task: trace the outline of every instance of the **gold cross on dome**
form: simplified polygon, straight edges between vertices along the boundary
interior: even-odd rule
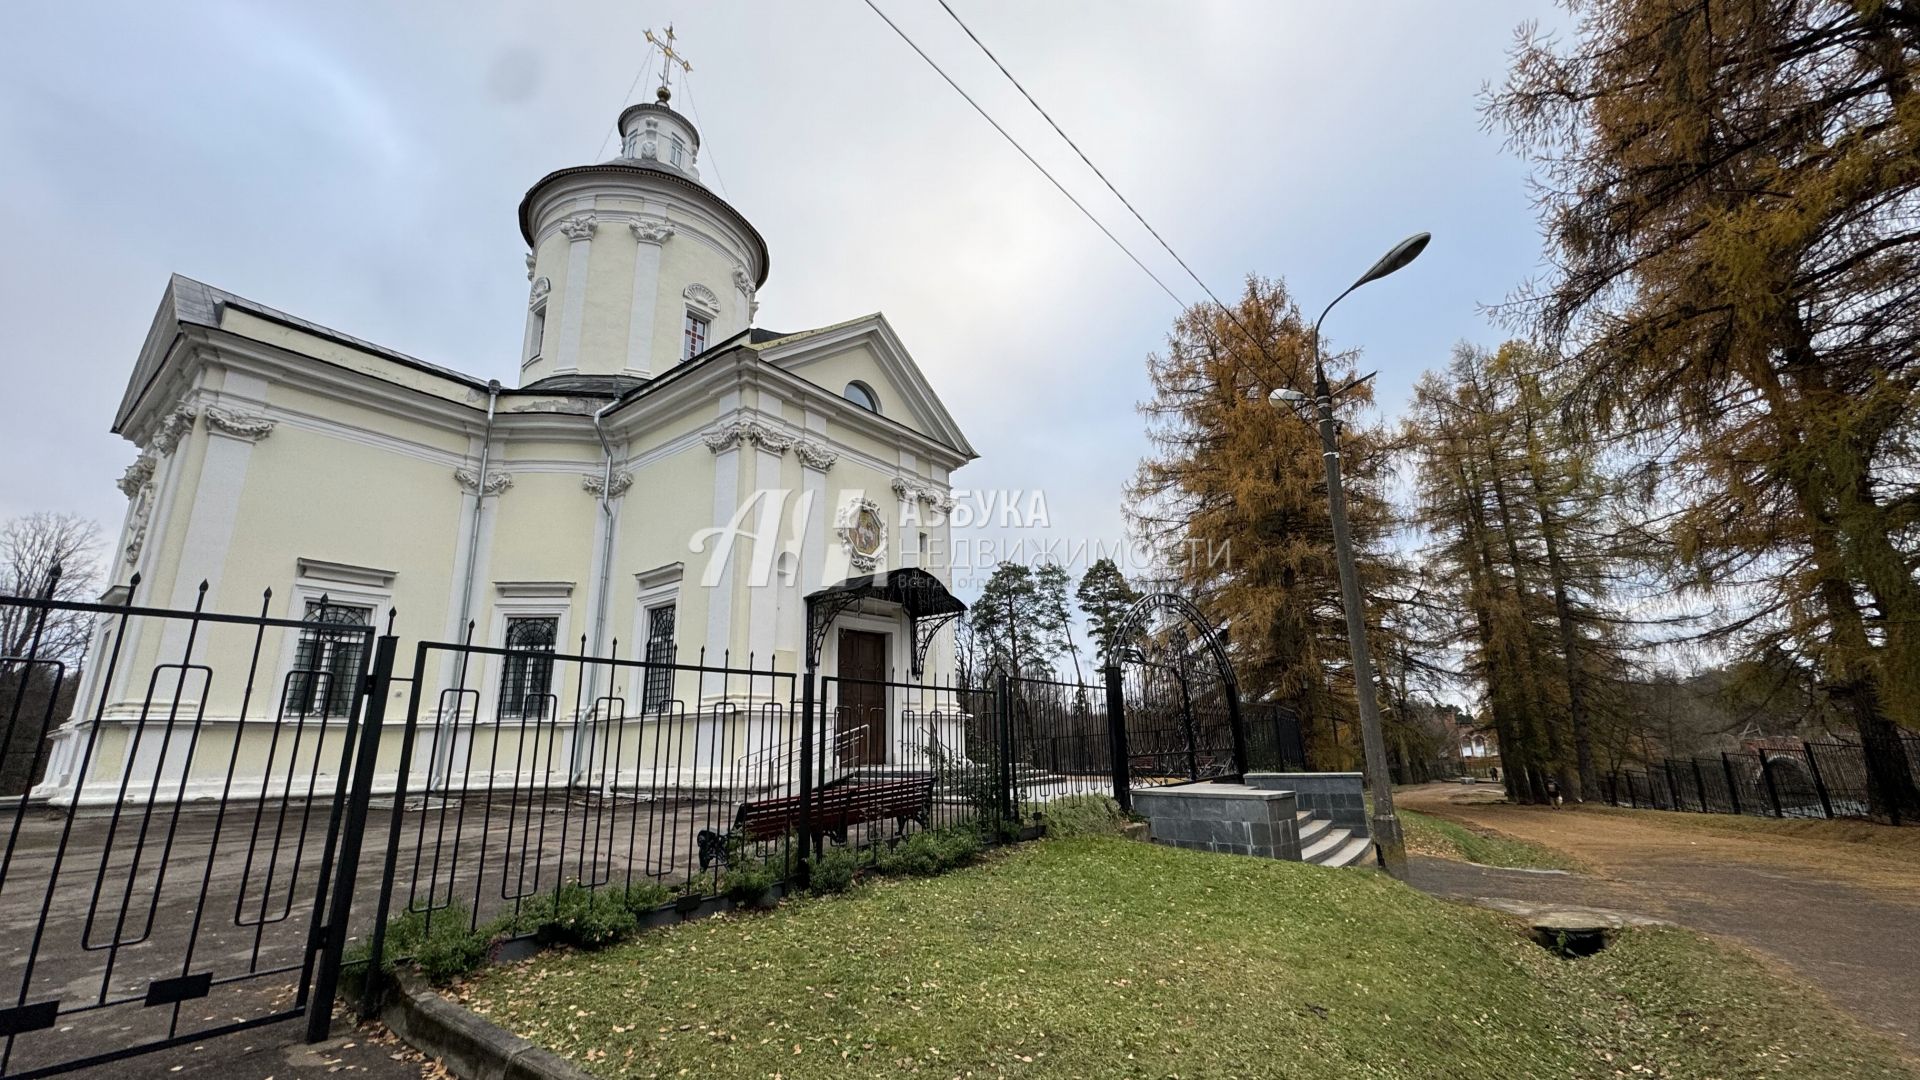
[[[664,56],[659,91],[663,101],[670,91],[670,78],[672,65],[678,64],[685,74],[691,72],[691,64],[674,49],[675,35],[672,25],[668,24],[662,36],[658,36],[650,29],[645,32],[646,39],[653,45],[659,48]]]

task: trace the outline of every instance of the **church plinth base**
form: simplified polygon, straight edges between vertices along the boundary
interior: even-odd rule
[[[1261,789],[1242,784],[1202,783],[1132,791],[1133,811],[1147,818],[1153,841],[1178,847],[1297,861],[1302,858],[1293,792]]]

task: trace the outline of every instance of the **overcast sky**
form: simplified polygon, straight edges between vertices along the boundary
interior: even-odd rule
[[[112,483],[136,452],[107,429],[168,275],[175,271],[439,364],[513,384],[527,288],[514,208],[528,186],[550,169],[610,157],[609,129],[648,50],[642,31],[672,21],[695,72],[674,103],[701,125],[703,176],[759,227],[772,253],[758,324],[789,331],[883,310],[983,457],[954,478],[960,488],[1044,490],[1053,533],[1071,539],[1120,539],[1122,490],[1145,446],[1135,403],[1147,394],[1143,357],[1161,344],[1177,308],[858,0],[799,3],[546,3],[337,1],[333,3],[103,3],[15,5],[0,43],[0,327],[0,518],[43,508],[79,512],[117,529],[124,500]],[[1478,305],[1498,301],[1540,264],[1522,166],[1479,126],[1477,91],[1501,74],[1516,25],[1561,17],[1548,2],[1017,3],[952,0],[955,8],[1223,298],[1250,272],[1284,277],[1304,306],[1315,310],[1398,239],[1424,228],[1436,239],[1412,269],[1354,295],[1328,323],[1331,344],[1360,347],[1380,373],[1381,408],[1396,416],[1414,379],[1460,340],[1498,341]],[[880,0],[888,12],[1190,302],[1201,296],[930,0]]]

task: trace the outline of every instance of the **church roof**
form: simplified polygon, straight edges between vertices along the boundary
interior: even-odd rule
[[[502,394],[561,394],[618,398],[645,385],[649,380],[637,376],[617,375],[581,374],[549,375],[514,390],[503,390]]]
[[[178,322],[215,328],[219,327],[221,307],[233,307],[261,318],[350,346],[414,368],[484,389],[487,385],[486,381],[450,368],[434,364],[271,307],[175,272],[171,277],[163,307],[172,304],[174,319]]]
[[[600,163],[563,168],[549,173],[530,187],[518,206],[518,216],[523,238],[530,248],[534,243],[532,213],[535,197],[549,185],[564,178],[595,173],[603,173],[654,178],[684,187],[705,197],[749,238],[759,256],[758,272],[755,281],[756,289],[764,285],[770,269],[770,260],[765,240],[743,214],[702,183],[681,171],[658,161],[643,161],[622,157]]]

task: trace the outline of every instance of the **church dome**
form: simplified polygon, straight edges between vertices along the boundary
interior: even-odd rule
[[[655,101],[629,106],[619,115],[620,151],[612,160],[554,170],[535,183],[520,203],[519,222],[527,244],[530,287],[521,386],[554,376],[589,375],[650,378],[749,328],[770,265],[765,241],[748,219],[705,185],[697,169],[701,137],[692,122],[669,106],[670,92],[663,84]]]

